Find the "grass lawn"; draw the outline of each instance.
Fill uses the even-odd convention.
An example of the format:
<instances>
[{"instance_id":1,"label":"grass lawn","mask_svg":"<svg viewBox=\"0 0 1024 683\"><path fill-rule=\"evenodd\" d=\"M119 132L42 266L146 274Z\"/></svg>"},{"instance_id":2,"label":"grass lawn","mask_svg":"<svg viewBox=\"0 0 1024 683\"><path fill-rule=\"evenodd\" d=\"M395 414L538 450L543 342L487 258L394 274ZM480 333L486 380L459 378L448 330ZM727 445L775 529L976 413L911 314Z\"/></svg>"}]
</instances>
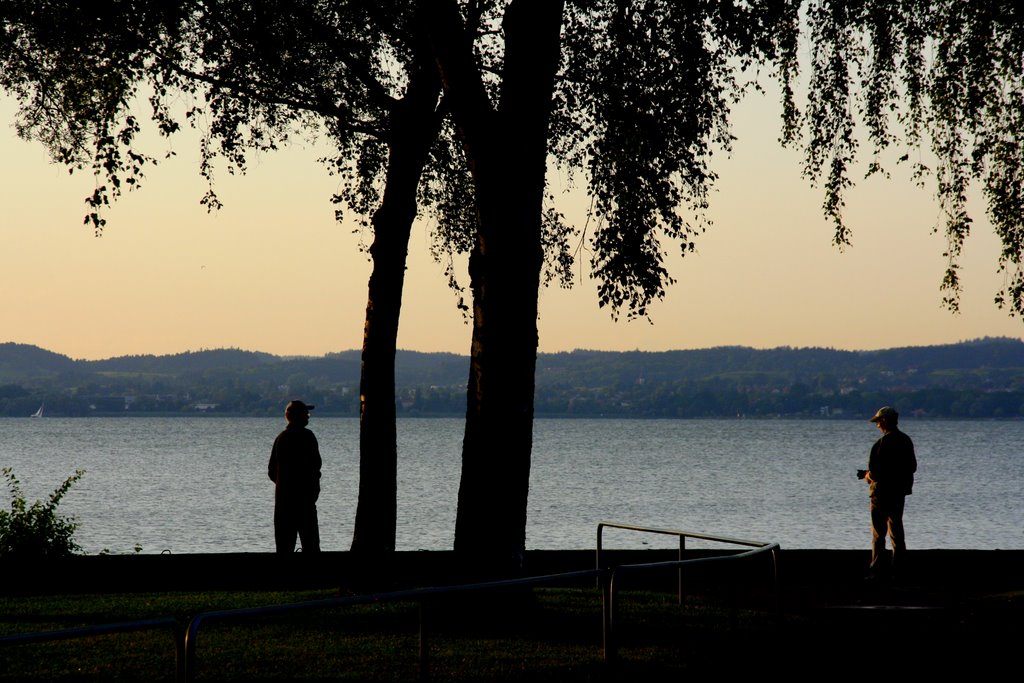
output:
<instances>
[{"instance_id":1,"label":"grass lawn","mask_svg":"<svg viewBox=\"0 0 1024 683\"><path fill-rule=\"evenodd\" d=\"M595 589L559 589L522 590L510 595L483 594L427 605L424 610L430 677L434 680L606 680L613 672L603 661L600 593ZM339 608L326 608L235 622L210 622L201 629L197 640L198 680L345 680L412 681L420 678L420 607L412 603L388 603ZM337 597L333 591L295 592L207 592L0 598L0 636L171 616L185 624L196 613ZM166 629L0 647L0 681L175 680L174 634ZM731 632L729 611L693 600L681 611L672 595L641 592L626 595L619 618L622 628L618 673L656 669L663 672L689 670L716 637ZM750 632L771 627L769 614L741 613L742 629Z\"/></svg>"},{"instance_id":2,"label":"grass lawn","mask_svg":"<svg viewBox=\"0 0 1024 683\"><path fill-rule=\"evenodd\" d=\"M429 676L434 681L638 681L677 680L688 675L756 675L816 678L848 668L855 672L881 666L890 673L986 675L1015 664L1023 603L1021 594L997 595L952 609L926 610L829 609L776 612L767 609L730 611L716 595L692 597L680 609L673 594L650 591L624 592L615 623L618 657L612 665L604 661L602 646L601 597L595 587L518 589L510 593L475 593L433 602L423 608ZM420 605L401 602L326 608L227 622L207 621L197 639L197 681L301 680L415 681L420 680ZM172 616L184 626L197 613L339 597L335 590L283 592L183 592L0 597L0 636ZM42 643L0 646L0 681L175 681L175 646L171 628Z\"/></svg>"}]
</instances>

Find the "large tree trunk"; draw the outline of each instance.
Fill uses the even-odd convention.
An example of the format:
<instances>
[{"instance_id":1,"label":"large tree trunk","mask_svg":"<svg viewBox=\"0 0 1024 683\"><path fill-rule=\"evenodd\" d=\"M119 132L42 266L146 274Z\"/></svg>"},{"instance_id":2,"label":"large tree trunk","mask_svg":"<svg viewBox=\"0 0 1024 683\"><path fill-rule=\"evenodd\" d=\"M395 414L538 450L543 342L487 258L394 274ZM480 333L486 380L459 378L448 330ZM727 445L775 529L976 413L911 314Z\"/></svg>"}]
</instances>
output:
<instances>
[{"instance_id":1,"label":"large tree trunk","mask_svg":"<svg viewBox=\"0 0 1024 683\"><path fill-rule=\"evenodd\" d=\"M397 497L397 452L395 380L394 365L409 237L417 206L417 187L431 147L439 133L440 117L436 110L441 88L433 64L428 61L411 78L406 95L396 106L390 117L389 155L385 189L381 205L372 218L374 241L370 248L373 266L368 286L360 384L360 441L359 495L351 550L355 552L378 553L394 551L396 546Z\"/></svg>"},{"instance_id":2,"label":"large tree trunk","mask_svg":"<svg viewBox=\"0 0 1024 683\"><path fill-rule=\"evenodd\" d=\"M537 346L537 301L542 263L541 218L546 164L547 132L554 78L558 63L562 3L554 0L516 0L507 7L504 18L505 50L501 97L497 112L489 103L453 2L431 24L433 42L446 92L462 136L475 185L478 214L478 237L469 261L474 313L462 470L455 535L455 549L480 570L503 573L519 569L523 558L532 442L534 386Z\"/></svg>"}]
</instances>

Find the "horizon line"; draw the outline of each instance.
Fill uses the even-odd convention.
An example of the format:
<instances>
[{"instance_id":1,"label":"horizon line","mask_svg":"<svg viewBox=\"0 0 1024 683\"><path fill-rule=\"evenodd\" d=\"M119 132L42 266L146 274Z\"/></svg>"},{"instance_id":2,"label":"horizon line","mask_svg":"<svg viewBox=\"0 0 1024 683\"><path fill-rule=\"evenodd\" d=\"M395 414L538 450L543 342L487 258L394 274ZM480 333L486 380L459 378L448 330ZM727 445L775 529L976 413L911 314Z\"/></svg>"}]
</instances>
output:
<instances>
[{"instance_id":1,"label":"horizon line","mask_svg":"<svg viewBox=\"0 0 1024 683\"><path fill-rule=\"evenodd\" d=\"M931 344L903 345L870 349L852 349L833 346L810 345L806 346L787 345L767 346L762 347L743 344L724 344L691 348L679 348L652 350L640 349L602 349L578 347L570 350L548 351L537 351L538 356L576 353L580 352L603 353L664 353L691 352L724 349L747 349L757 351L771 351L783 349L794 350L823 350L854 353L867 353L900 349L928 348L969 344L983 342L993 342L1006 341L1024 343L1024 337L1016 337L1001 335L990 336L986 336L950 342ZM219 351L234 351L271 356L281 359L322 359L332 355L340 355L353 353L361 354L361 349L348 349L337 351L327 351L320 354L282 354L231 346L208 347L163 353L130 353L101 357L77 357L36 344L12 341L0 342L0 347L9 345L31 347L68 358L73 361L96 362L134 357L163 357ZM424 351L415 349L399 348L395 352L418 353L428 355L452 355L465 358L470 358L468 353L449 351Z\"/></svg>"}]
</instances>

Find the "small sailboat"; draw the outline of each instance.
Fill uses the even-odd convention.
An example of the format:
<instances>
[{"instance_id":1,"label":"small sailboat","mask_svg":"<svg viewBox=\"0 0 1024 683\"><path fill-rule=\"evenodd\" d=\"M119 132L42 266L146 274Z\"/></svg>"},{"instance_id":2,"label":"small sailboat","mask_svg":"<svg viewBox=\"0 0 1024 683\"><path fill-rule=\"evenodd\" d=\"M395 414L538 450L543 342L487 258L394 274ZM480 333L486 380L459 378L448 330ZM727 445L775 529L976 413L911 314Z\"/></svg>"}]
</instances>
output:
<instances>
[{"instance_id":1,"label":"small sailboat","mask_svg":"<svg viewBox=\"0 0 1024 683\"><path fill-rule=\"evenodd\" d=\"M37 411L30 416L30 417L35 418L40 418L44 416L44 404L41 404Z\"/></svg>"}]
</instances>

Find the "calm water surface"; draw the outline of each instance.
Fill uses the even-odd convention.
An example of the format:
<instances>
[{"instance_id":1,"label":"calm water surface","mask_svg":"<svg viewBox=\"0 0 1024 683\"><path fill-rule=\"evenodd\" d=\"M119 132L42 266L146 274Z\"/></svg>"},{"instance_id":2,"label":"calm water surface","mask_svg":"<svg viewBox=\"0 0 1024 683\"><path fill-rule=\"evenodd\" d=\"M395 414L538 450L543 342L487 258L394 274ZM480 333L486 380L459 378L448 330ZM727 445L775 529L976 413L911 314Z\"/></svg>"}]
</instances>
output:
<instances>
[{"instance_id":1,"label":"calm water surface","mask_svg":"<svg viewBox=\"0 0 1024 683\"><path fill-rule=\"evenodd\" d=\"M862 421L710 420L540 420L536 422L526 545L535 549L592 548L598 521L608 520L782 543L783 548L866 548L869 541L866 486L855 478L878 431ZM62 512L75 515L81 524L77 537L85 552L131 552L136 543L146 552L272 552L273 485L265 475L270 446L284 420L259 418L0 419L0 466L12 466L30 500L45 497L78 466L88 471L60 505ZM906 519L909 546L916 548L1024 549L1024 422L906 421L902 428L915 439L919 463L914 493L908 500ZM398 549L451 549L459 481L462 421L455 419L400 419ZM314 417L309 427L318 435L324 460L322 494L318 505L323 549L346 550L350 545L358 485L357 420ZM606 537L609 547L671 547L675 541L657 536L641 537L611 530Z\"/></svg>"}]
</instances>

